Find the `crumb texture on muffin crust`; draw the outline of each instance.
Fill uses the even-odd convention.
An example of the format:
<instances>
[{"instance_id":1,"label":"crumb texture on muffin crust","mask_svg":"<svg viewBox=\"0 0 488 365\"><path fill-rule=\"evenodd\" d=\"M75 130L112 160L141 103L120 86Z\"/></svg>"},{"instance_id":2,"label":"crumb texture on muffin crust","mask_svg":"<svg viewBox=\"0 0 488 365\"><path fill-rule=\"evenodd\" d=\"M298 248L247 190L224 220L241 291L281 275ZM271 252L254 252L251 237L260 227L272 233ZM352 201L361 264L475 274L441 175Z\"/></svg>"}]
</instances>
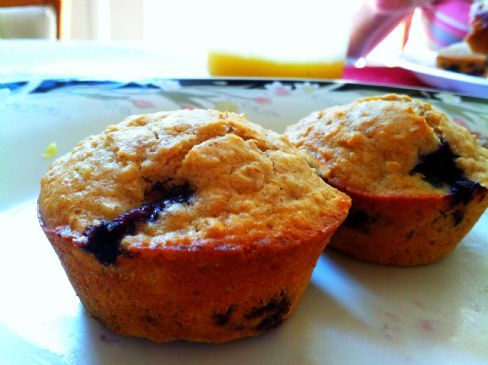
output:
<instances>
[{"instance_id":1,"label":"crumb texture on muffin crust","mask_svg":"<svg viewBox=\"0 0 488 365\"><path fill-rule=\"evenodd\" d=\"M162 245L194 245L221 242L230 244L245 235L247 241L266 243L272 236L281 237L280 242L293 241L308 232L311 236L326 228L321 223L336 219L337 206L348 206L348 198L322 182L299 152L283 137L248 121L243 115L201 110L192 110L133 116L119 124L110 126L101 134L88 137L77 145L71 152L54 162L42 180L40 210L45 224L52 227L68 225L74 232L89 234L94 227L116 221L129 212L156 204L164 194L187 184L193 192L184 202L171 202L150 217L129 220L132 225L120 239L122 247L156 247Z\"/></svg>"},{"instance_id":2,"label":"crumb texture on muffin crust","mask_svg":"<svg viewBox=\"0 0 488 365\"><path fill-rule=\"evenodd\" d=\"M296 124L288 128L286 134L295 145L312 155L326 165L324 176L332 185L345 188L349 191L389 195L421 195L446 194L458 180L474 181L488 188L488 150L482 147L474 136L464 128L454 123L444 114L427 102L412 99L406 95L390 95L362 98L348 105L332 107L323 111L313 113ZM440 161L445 165L455 165L459 176L446 180L439 169L440 176L435 176L435 170L428 173L420 167L427 157L436 154L453 161ZM438 154L439 149L449 150L450 154Z\"/></svg>"}]
</instances>

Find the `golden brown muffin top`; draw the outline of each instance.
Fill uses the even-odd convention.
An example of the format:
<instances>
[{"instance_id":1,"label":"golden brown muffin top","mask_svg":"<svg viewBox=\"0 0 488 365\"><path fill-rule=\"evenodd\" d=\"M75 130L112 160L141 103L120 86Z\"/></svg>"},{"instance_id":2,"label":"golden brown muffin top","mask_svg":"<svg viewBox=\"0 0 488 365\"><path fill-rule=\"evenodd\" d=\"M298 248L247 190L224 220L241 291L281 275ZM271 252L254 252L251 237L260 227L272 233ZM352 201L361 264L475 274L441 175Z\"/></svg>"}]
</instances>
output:
<instances>
[{"instance_id":1,"label":"golden brown muffin top","mask_svg":"<svg viewBox=\"0 0 488 365\"><path fill-rule=\"evenodd\" d=\"M238 237L265 243L277 236L283 243L299 239L301 235L326 231L343 219L349 206L349 198L323 182L300 151L290 144L286 138L247 121L244 115L202 110L189 110L132 116L118 124L109 126L103 133L89 137L82 141L69 153L56 160L42 179L39 206L45 224L49 227L69 226L71 230L79 233L102 222L113 220L158 196L158 190L170 191L188 185L193 193L182 202L169 203L152 222L138 223L136 232L123 238L122 245L151 247L175 244L205 244L209 242L232 242Z\"/></svg>"},{"instance_id":2,"label":"golden brown muffin top","mask_svg":"<svg viewBox=\"0 0 488 365\"><path fill-rule=\"evenodd\" d=\"M456 124L451 119L427 102L412 99L407 96L391 94L360 99L348 105L332 107L323 111L315 112L293 125L287 128L286 133L292 143L326 165L323 175L332 184L350 191L390 195L417 195L444 194L452 187L436 175L443 175L451 164L461 178L468 179L488 187L488 152L467 129ZM435 171L437 165L441 172ZM449 158L453 161L442 161Z\"/></svg>"}]
</instances>

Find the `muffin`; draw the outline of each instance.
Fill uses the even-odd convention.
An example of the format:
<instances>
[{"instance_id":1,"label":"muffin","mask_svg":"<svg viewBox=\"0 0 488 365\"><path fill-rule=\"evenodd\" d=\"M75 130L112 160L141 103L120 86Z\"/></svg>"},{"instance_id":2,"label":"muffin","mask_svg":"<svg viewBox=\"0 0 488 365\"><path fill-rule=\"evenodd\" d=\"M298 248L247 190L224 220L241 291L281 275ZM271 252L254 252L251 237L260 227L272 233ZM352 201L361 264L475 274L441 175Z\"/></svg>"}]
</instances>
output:
<instances>
[{"instance_id":1,"label":"muffin","mask_svg":"<svg viewBox=\"0 0 488 365\"><path fill-rule=\"evenodd\" d=\"M327 182L348 194L352 199L352 206L348 218L331 239L330 246L356 258L378 263L405 266L431 263L448 254L469 231L487 207L488 163L488 152L467 129L456 124L447 116L426 102L399 95L387 95L360 99L348 105L335 107L313 113L287 129L286 134L295 145L326 166L321 174Z\"/></svg>"},{"instance_id":2,"label":"muffin","mask_svg":"<svg viewBox=\"0 0 488 365\"><path fill-rule=\"evenodd\" d=\"M466 39L466 40L470 47L474 52L482 53L488 55L488 0L475 0L472 5L471 8L470 20L471 30Z\"/></svg>"},{"instance_id":3,"label":"muffin","mask_svg":"<svg viewBox=\"0 0 488 365\"><path fill-rule=\"evenodd\" d=\"M202 110L192 110L133 116L116 125L109 126L103 133L86 138L69 153L54 162L42 180L38 207L41 225L58 256L77 294L88 311L105 326L118 334L141 337L160 342L175 340L221 342L258 334L277 326L292 314L305 290L317 260L332 234L346 217L351 200L344 194L326 184L309 164L306 157L283 137L248 121L243 115Z\"/></svg>"},{"instance_id":4,"label":"muffin","mask_svg":"<svg viewBox=\"0 0 488 365\"><path fill-rule=\"evenodd\" d=\"M488 63L488 55L473 52L465 42L460 42L451 45L441 50L436 57L437 67L450 71L462 73L475 76L485 76Z\"/></svg>"},{"instance_id":5,"label":"muffin","mask_svg":"<svg viewBox=\"0 0 488 365\"><path fill-rule=\"evenodd\" d=\"M441 49L436 58L437 67L447 70L482 77L488 77L488 0L474 0L471 6L470 17L470 31L463 41L449 45Z\"/></svg>"}]
</instances>

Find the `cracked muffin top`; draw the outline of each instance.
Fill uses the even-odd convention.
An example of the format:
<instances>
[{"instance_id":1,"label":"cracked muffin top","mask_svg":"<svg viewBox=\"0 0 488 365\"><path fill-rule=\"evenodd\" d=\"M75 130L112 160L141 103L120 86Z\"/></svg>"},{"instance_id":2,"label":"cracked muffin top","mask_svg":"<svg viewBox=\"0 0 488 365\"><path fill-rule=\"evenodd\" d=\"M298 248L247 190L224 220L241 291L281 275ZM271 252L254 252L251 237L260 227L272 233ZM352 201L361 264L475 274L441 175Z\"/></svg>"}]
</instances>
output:
<instances>
[{"instance_id":1,"label":"cracked muffin top","mask_svg":"<svg viewBox=\"0 0 488 365\"><path fill-rule=\"evenodd\" d=\"M92 235L100 235L96 228L104 225L106 232L125 226L120 238L123 247L152 247L172 245L185 246L220 244L225 245L242 244L243 240L263 244L276 241L284 244L336 228L347 213L350 201L348 197L328 185L317 175L304 154L290 144L286 138L247 121L244 115L202 110L188 110L133 116L118 124L109 126L103 133L85 138L72 151L54 162L42 180L39 207L44 224L49 227L66 227L86 241Z\"/></svg>"},{"instance_id":2,"label":"cracked muffin top","mask_svg":"<svg viewBox=\"0 0 488 365\"><path fill-rule=\"evenodd\" d=\"M467 129L456 124L429 103L401 95L392 94L360 99L348 105L332 107L323 111L315 112L288 128L285 133L293 144L326 165L322 173L325 179L335 186L350 192L359 192L369 194L414 196L452 193L468 195L478 186L488 187L488 152Z\"/></svg>"}]
</instances>

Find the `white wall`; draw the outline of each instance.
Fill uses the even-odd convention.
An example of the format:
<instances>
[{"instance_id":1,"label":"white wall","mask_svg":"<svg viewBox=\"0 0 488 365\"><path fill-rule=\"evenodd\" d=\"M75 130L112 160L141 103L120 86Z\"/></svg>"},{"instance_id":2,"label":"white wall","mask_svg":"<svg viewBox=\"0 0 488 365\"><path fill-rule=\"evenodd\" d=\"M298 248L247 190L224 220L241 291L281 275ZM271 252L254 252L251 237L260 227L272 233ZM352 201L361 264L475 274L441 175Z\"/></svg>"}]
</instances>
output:
<instances>
[{"instance_id":1,"label":"white wall","mask_svg":"<svg viewBox=\"0 0 488 365\"><path fill-rule=\"evenodd\" d=\"M71 0L71 21L69 39L86 39L106 41L114 40L143 41L143 12L144 0Z\"/></svg>"},{"instance_id":2,"label":"white wall","mask_svg":"<svg viewBox=\"0 0 488 365\"><path fill-rule=\"evenodd\" d=\"M110 28L111 40L127 40L132 41L143 40L143 14L144 0L110 0L110 15L111 21Z\"/></svg>"},{"instance_id":3,"label":"white wall","mask_svg":"<svg viewBox=\"0 0 488 365\"><path fill-rule=\"evenodd\" d=\"M78 39L144 41L157 48L173 50L195 57L203 55L211 48L221 48L275 56L286 58L291 54L296 59L322 58L342 53L347 44L349 23L358 0L329 1L323 0L298 0L294 1L276 0L72 0L72 15L71 38Z\"/></svg>"}]
</instances>

